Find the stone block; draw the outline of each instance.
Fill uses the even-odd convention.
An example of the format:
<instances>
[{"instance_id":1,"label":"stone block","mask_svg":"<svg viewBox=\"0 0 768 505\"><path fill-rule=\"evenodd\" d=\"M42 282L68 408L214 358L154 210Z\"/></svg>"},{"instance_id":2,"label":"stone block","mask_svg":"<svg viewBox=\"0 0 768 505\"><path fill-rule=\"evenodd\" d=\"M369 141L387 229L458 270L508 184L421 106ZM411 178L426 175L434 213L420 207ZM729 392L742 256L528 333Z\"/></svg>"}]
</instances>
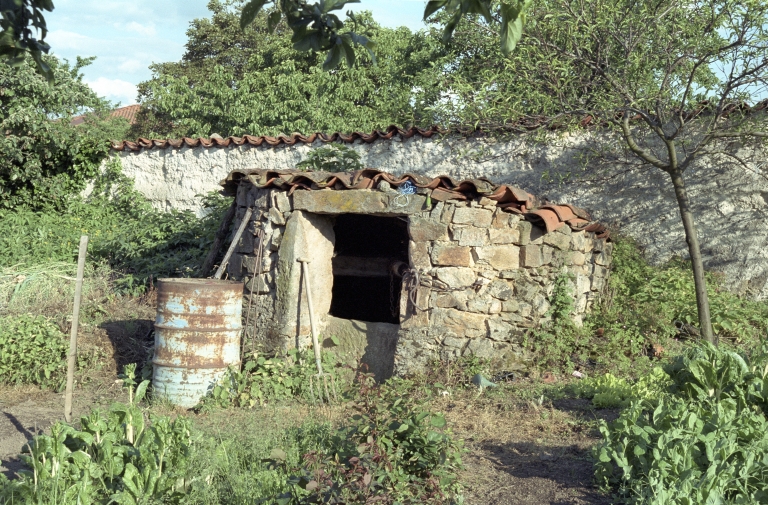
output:
<instances>
[{"instance_id":1,"label":"stone block","mask_svg":"<svg viewBox=\"0 0 768 505\"><path fill-rule=\"evenodd\" d=\"M425 242L417 242L409 241L409 256L411 264L413 267L420 271L429 270L432 266L428 249L428 244Z\"/></svg>"},{"instance_id":2,"label":"stone block","mask_svg":"<svg viewBox=\"0 0 768 505\"><path fill-rule=\"evenodd\" d=\"M497 314L501 313L502 309L502 302L496 299L492 300L489 306L488 311L489 314Z\"/></svg>"},{"instance_id":3,"label":"stone block","mask_svg":"<svg viewBox=\"0 0 768 505\"><path fill-rule=\"evenodd\" d=\"M571 237L563 233L554 232L550 233L546 233L543 238L544 244L550 245L558 249L562 250L566 250L570 248L571 242ZM568 228L566 225L560 228Z\"/></svg>"},{"instance_id":4,"label":"stone block","mask_svg":"<svg viewBox=\"0 0 768 505\"><path fill-rule=\"evenodd\" d=\"M518 281L515 285L515 292L519 300L523 300L530 301L542 290L541 286L537 283L529 279Z\"/></svg>"},{"instance_id":5,"label":"stone block","mask_svg":"<svg viewBox=\"0 0 768 505\"><path fill-rule=\"evenodd\" d=\"M251 208L260 209L267 209L269 205L269 196L272 190L265 189L261 189L251 186L247 198L247 207Z\"/></svg>"},{"instance_id":6,"label":"stone block","mask_svg":"<svg viewBox=\"0 0 768 505\"><path fill-rule=\"evenodd\" d=\"M291 201L286 192L282 191L276 193L275 200L275 204L278 210L283 213L291 212L293 210L292 206Z\"/></svg>"},{"instance_id":7,"label":"stone block","mask_svg":"<svg viewBox=\"0 0 768 505\"><path fill-rule=\"evenodd\" d=\"M514 286L513 284L503 280L493 280L488 287L488 294L493 297L502 301L511 299L514 295Z\"/></svg>"},{"instance_id":8,"label":"stone block","mask_svg":"<svg viewBox=\"0 0 768 505\"><path fill-rule=\"evenodd\" d=\"M463 288L471 286L475 281L477 277L474 271L469 268L457 267L445 267L436 269L436 277L451 288Z\"/></svg>"},{"instance_id":9,"label":"stone block","mask_svg":"<svg viewBox=\"0 0 768 505\"><path fill-rule=\"evenodd\" d=\"M269 245L269 250L274 251L278 251L282 240L282 231L279 229L275 229L272 234L272 236Z\"/></svg>"},{"instance_id":10,"label":"stone block","mask_svg":"<svg viewBox=\"0 0 768 505\"><path fill-rule=\"evenodd\" d=\"M478 202L481 207L495 207L498 203L486 197L481 197Z\"/></svg>"},{"instance_id":11,"label":"stone block","mask_svg":"<svg viewBox=\"0 0 768 505\"><path fill-rule=\"evenodd\" d=\"M441 215L440 219L442 223L449 224L452 222L454 212L456 207L455 204L449 202L445 204L444 209Z\"/></svg>"},{"instance_id":12,"label":"stone block","mask_svg":"<svg viewBox=\"0 0 768 505\"><path fill-rule=\"evenodd\" d=\"M488 241L488 230L484 228L480 228L472 226L463 226L461 227L454 227L452 234L454 240L458 242L460 246L480 246L487 245Z\"/></svg>"},{"instance_id":13,"label":"stone block","mask_svg":"<svg viewBox=\"0 0 768 505\"><path fill-rule=\"evenodd\" d=\"M447 225L437 220L414 215L409 218L408 223L408 230L411 240L418 242L422 242L448 239L448 229Z\"/></svg>"},{"instance_id":14,"label":"stone block","mask_svg":"<svg viewBox=\"0 0 768 505\"><path fill-rule=\"evenodd\" d=\"M545 246L541 246L542 255L542 259L543 265L548 265L552 262L554 255L555 250L552 247L544 245Z\"/></svg>"},{"instance_id":15,"label":"stone block","mask_svg":"<svg viewBox=\"0 0 768 505\"><path fill-rule=\"evenodd\" d=\"M576 277L576 296L585 293L589 292L591 289L591 282L589 277L585 275L579 274Z\"/></svg>"},{"instance_id":16,"label":"stone block","mask_svg":"<svg viewBox=\"0 0 768 505\"><path fill-rule=\"evenodd\" d=\"M520 245L537 244L541 244L546 233L544 228L537 226L535 226L531 223L527 221L522 221L517 225L520 235Z\"/></svg>"},{"instance_id":17,"label":"stone block","mask_svg":"<svg viewBox=\"0 0 768 505\"><path fill-rule=\"evenodd\" d=\"M481 298L474 298L469 300L467 304L467 311L477 313L487 313L490 307L490 299L479 297Z\"/></svg>"},{"instance_id":18,"label":"stone block","mask_svg":"<svg viewBox=\"0 0 768 505\"><path fill-rule=\"evenodd\" d=\"M445 203L441 201L438 201L429 212L429 217L434 221L438 222L442 222L441 218L445 208Z\"/></svg>"},{"instance_id":19,"label":"stone block","mask_svg":"<svg viewBox=\"0 0 768 505\"><path fill-rule=\"evenodd\" d=\"M580 251L572 251L568 259L568 264L578 266L584 265L586 261L586 257L584 253Z\"/></svg>"},{"instance_id":20,"label":"stone block","mask_svg":"<svg viewBox=\"0 0 768 505\"><path fill-rule=\"evenodd\" d=\"M280 211L275 207L271 207L268 214L271 222L278 226L283 226L287 223L281 211Z\"/></svg>"},{"instance_id":21,"label":"stone block","mask_svg":"<svg viewBox=\"0 0 768 505\"><path fill-rule=\"evenodd\" d=\"M518 244L520 240L520 233L518 228L490 228L489 233L490 242L492 245L513 244Z\"/></svg>"},{"instance_id":22,"label":"stone block","mask_svg":"<svg viewBox=\"0 0 768 505\"><path fill-rule=\"evenodd\" d=\"M443 345L447 347L462 349L467 342L470 340L466 338L459 338L455 335L447 335L443 341Z\"/></svg>"},{"instance_id":23,"label":"stone block","mask_svg":"<svg viewBox=\"0 0 768 505\"><path fill-rule=\"evenodd\" d=\"M519 312L518 310L519 315L525 318L527 318L531 316L533 308L529 303L524 302L520 302L519 305Z\"/></svg>"},{"instance_id":24,"label":"stone block","mask_svg":"<svg viewBox=\"0 0 768 505\"><path fill-rule=\"evenodd\" d=\"M490 359L494 356L494 350L492 341L485 339L476 339L470 341L464 352L464 356L473 355L479 358Z\"/></svg>"},{"instance_id":25,"label":"stone block","mask_svg":"<svg viewBox=\"0 0 768 505\"><path fill-rule=\"evenodd\" d=\"M488 324L489 337L493 340L501 342L511 342L513 338L512 328L509 323L498 317L493 317L486 320L487 326Z\"/></svg>"},{"instance_id":26,"label":"stone block","mask_svg":"<svg viewBox=\"0 0 768 505\"><path fill-rule=\"evenodd\" d=\"M471 251L469 247L462 247L453 245L449 243L437 244L432 248L431 258L433 265L446 266L468 267L471 263Z\"/></svg>"},{"instance_id":27,"label":"stone block","mask_svg":"<svg viewBox=\"0 0 768 505\"><path fill-rule=\"evenodd\" d=\"M502 302L502 312L516 313L519 312L520 307L520 303L515 299L511 299Z\"/></svg>"},{"instance_id":28,"label":"stone block","mask_svg":"<svg viewBox=\"0 0 768 505\"><path fill-rule=\"evenodd\" d=\"M550 308L550 304L546 298L541 292L535 296L531 302L531 305L534 313L540 317L545 315Z\"/></svg>"},{"instance_id":29,"label":"stone block","mask_svg":"<svg viewBox=\"0 0 768 505\"><path fill-rule=\"evenodd\" d=\"M459 337L474 338L483 337L487 335L487 330L485 322L487 316L483 314L476 314L461 311L450 308L432 308L431 327L440 327L455 334Z\"/></svg>"},{"instance_id":30,"label":"stone block","mask_svg":"<svg viewBox=\"0 0 768 505\"><path fill-rule=\"evenodd\" d=\"M493 246L478 247L474 249L475 262L480 265L487 265L497 270L502 270L515 269L519 268L519 247L510 245L491 245Z\"/></svg>"},{"instance_id":31,"label":"stone block","mask_svg":"<svg viewBox=\"0 0 768 505\"><path fill-rule=\"evenodd\" d=\"M241 182L237 188L236 199L236 204L241 207L246 207L248 202L247 197L248 199L248 192L252 186L248 183L243 183Z\"/></svg>"},{"instance_id":32,"label":"stone block","mask_svg":"<svg viewBox=\"0 0 768 505\"><path fill-rule=\"evenodd\" d=\"M339 214L344 213L405 215L414 214L425 210L426 197L419 195L411 195L405 196L366 190L346 190L342 191L326 190L313 191L299 190L293 194L294 209L306 211L317 214Z\"/></svg>"},{"instance_id":33,"label":"stone block","mask_svg":"<svg viewBox=\"0 0 768 505\"><path fill-rule=\"evenodd\" d=\"M536 268L541 266L544 264L544 260L540 246L536 245L527 245L520 248L520 267L531 268Z\"/></svg>"},{"instance_id":34,"label":"stone block","mask_svg":"<svg viewBox=\"0 0 768 505\"><path fill-rule=\"evenodd\" d=\"M455 224L467 224L484 228L490 227L493 217L492 211L480 208L464 208L460 207L455 209L452 221Z\"/></svg>"},{"instance_id":35,"label":"stone block","mask_svg":"<svg viewBox=\"0 0 768 505\"><path fill-rule=\"evenodd\" d=\"M592 262L597 265L604 266L609 266L611 258L609 253L604 250L594 250L592 257Z\"/></svg>"}]
</instances>

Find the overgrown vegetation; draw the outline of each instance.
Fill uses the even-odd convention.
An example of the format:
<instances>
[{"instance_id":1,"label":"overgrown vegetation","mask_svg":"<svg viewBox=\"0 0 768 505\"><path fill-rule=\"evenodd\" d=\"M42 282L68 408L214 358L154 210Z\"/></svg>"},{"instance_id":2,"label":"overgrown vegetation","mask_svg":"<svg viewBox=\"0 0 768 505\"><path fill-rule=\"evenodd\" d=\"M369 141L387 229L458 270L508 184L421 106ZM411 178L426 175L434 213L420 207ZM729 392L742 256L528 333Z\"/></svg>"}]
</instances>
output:
<instances>
[{"instance_id":1,"label":"overgrown vegetation","mask_svg":"<svg viewBox=\"0 0 768 505\"><path fill-rule=\"evenodd\" d=\"M579 328L569 317L572 310L572 291L566 275L558 279L551 296L550 323L528 335L527 346L533 353L536 365L545 369L571 371L575 368L589 372L608 371L636 376L649 370L653 360L682 350L685 341L698 339L698 321L693 276L686 262L676 259L660 267L649 265L632 239L618 238L614 242L612 271L604 297ZM715 330L722 345L754 348L768 332L768 304L737 296L722 287L722 277L710 272L707 278Z\"/></svg>"},{"instance_id":2,"label":"overgrown vegetation","mask_svg":"<svg viewBox=\"0 0 768 505\"><path fill-rule=\"evenodd\" d=\"M24 206L34 210L54 208L60 212L65 211L69 198L85 188L88 181L96 175L100 162L108 155L109 140L125 136L129 125L125 119L108 117L110 104L96 95L83 81L81 72L92 60L79 58L74 66L50 56L42 56L56 80L53 85L36 72L34 63L30 57L15 66L0 61L0 126L4 134L0 149L0 208L4 211ZM91 112L82 125L70 125L71 117L86 112Z\"/></svg>"},{"instance_id":3,"label":"overgrown vegetation","mask_svg":"<svg viewBox=\"0 0 768 505\"><path fill-rule=\"evenodd\" d=\"M113 281L121 291L137 294L142 293L150 278L194 275L211 247L215 232L229 203L226 199L214 194L202 199L207 214L201 219L190 211L176 211L164 212L153 208L146 198L135 190L131 180L121 174L119 162L116 158L107 164L107 172L97 179L93 192L86 198L77 196L68 198L62 209L40 210L23 205L8 210L0 209L0 268L19 264L34 265L52 262L76 260L79 237L83 234L90 235L88 255L91 261L106 261L120 276Z\"/></svg>"},{"instance_id":4,"label":"overgrown vegetation","mask_svg":"<svg viewBox=\"0 0 768 505\"><path fill-rule=\"evenodd\" d=\"M308 154L305 159L297 164L296 168L303 171L323 171L332 172L353 171L360 170L364 168L361 162L359 153L355 150L347 146L333 144L326 147L312 149Z\"/></svg>"},{"instance_id":5,"label":"overgrown vegetation","mask_svg":"<svg viewBox=\"0 0 768 505\"><path fill-rule=\"evenodd\" d=\"M213 388L207 397L203 399L202 409L207 410L214 406L223 407L239 407L252 408L256 406L262 406L266 403L290 399L300 399L306 401L312 401L310 389L310 378L317 373L312 350L308 348L302 351L294 348L287 351L286 356L268 358L255 352L245 357L241 370L230 368L220 383ZM321 355L325 372L333 375L335 381L339 382L340 376L334 354L324 351Z\"/></svg>"},{"instance_id":6,"label":"overgrown vegetation","mask_svg":"<svg viewBox=\"0 0 768 505\"><path fill-rule=\"evenodd\" d=\"M0 317L0 382L15 384L35 384L46 387L60 388L66 374L65 360L67 349L65 336L56 325L44 316L25 315L20 317Z\"/></svg>"},{"instance_id":7,"label":"overgrown vegetation","mask_svg":"<svg viewBox=\"0 0 768 505\"><path fill-rule=\"evenodd\" d=\"M768 498L765 486L768 473L768 345L750 356L701 343L691 348L665 367L669 388L657 388L645 398L634 398L615 423L600 425L603 441L595 450L597 478L602 484L615 486L626 502L635 504L700 505L715 503L764 503Z\"/></svg>"}]
</instances>

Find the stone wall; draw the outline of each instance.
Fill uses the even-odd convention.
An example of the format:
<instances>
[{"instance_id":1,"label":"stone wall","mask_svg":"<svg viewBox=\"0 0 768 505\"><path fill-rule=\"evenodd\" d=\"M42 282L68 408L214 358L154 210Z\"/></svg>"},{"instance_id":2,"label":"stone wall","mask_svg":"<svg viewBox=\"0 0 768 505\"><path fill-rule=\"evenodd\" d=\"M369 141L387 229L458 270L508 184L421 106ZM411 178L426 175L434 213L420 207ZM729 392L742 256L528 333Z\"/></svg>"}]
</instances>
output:
<instances>
[{"instance_id":1,"label":"stone wall","mask_svg":"<svg viewBox=\"0 0 768 505\"><path fill-rule=\"evenodd\" d=\"M503 211L490 200L483 198L478 201L438 203L431 211L412 214L409 220L411 262L425 280L418 293L418 304L424 311L407 304L406 316L402 318L395 368L399 372L407 372L421 367L437 357L450 359L470 355L491 359L508 370L526 368L528 358L521 346L523 335L547 319L555 277L567 274L576 309L574 316L577 324L601 293L608 277L612 245L604 239L596 239L592 233L572 231L567 225L549 233L516 215Z\"/></svg>"},{"instance_id":2,"label":"stone wall","mask_svg":"<svg viewBox=\"0 0 768 505\"><path fill-rule=\"evenodd\" d=\"M239 187L237 221L241 220L248 206L254 209L252 219L227 269L230 277L247 281L244 312L249 319L247 336L268 351L308 345L310 329L297 258L310 258L310 286L320 332L339 331L348 342L342 344L367 361L378 378L417 370L434 358L453 358L470 355L493 359L506 369L524 369L528 358L520 345L523 335L546 319L556 276L568 274L576 308L574 319L578 322L601 293L609 272L612 244L587 232L573 231L566 225L550 233L515 214L504 211L487 198L466 202L449 201L428 205L425 196L411 195L405 202L392 190L297 191L291 196L280 190L257 189L244 180ZM380 323L351 326L328 315L333 277L334 215L343 213L401 216L408 221L410 266L418 273L420 282L414 307L405 288L400 295L400 326ZM256 259L260 242L263 248L263 259L258 265ZM259 229L264 234L262 243L257 236Z\"/></svg>"},{"instance_id":3,"label":"stone wall","mask_svg":"<svg viewBox=\"0 0 768 505\"><path fill-rule=\"evenodd\" d=\"M658 170L633 166L621 155L613 163L591 164L586 171L581 160L611 140L586 132L575 134L514 136L502 141L451 136L402 139L353 144L366 167L377 168L394 174L411 173L435 176L446 174L456 178L486 177L500 184L510 184L557 203L569 203L589 210L594 218L613 225L622 233L634 237L651 261L662 262L674 256L688 256L677 205L668 177ZM736 153L748 166L738 167L730 157L710 158L707 164L693 164L686 175L696 217L706 268L724 273L728 289L761 299L768 297L768 229L763 224L768 214L768 168L765 151L743 148ZM251 168L276 169L292 168L305 157L311 146L297 142L294 146L258 147L144 149L140 152L119 151L124 172L135 179L136 187L160 209L200 209L200 201L195 195L219 189L218 182L232 170Z\"/></svg>"}]
</instances>

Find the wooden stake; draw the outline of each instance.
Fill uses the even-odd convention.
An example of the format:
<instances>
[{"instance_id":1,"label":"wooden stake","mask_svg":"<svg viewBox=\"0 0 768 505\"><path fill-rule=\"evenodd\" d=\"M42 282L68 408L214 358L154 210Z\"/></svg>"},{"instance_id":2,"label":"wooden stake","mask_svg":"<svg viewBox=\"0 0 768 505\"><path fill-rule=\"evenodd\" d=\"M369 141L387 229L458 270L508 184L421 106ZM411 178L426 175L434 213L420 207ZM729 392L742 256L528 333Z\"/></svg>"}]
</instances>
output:
<instances>
[{"instance_id":1,"label":"wooden stake","mask_svg":"<svg viewBox=\"0 0 768 505\"><path fill-rule=\"evenodd\" d=\"M216 272L214 276L215 279L221 279L231 256L233 254L238 242L249 222L253 212L251 208L249 208L244 216L225 256Z\"/></svg>"},{"instance_id":2,"label":"wooden stake","mask_svg":"<svg viewBox=\"0 0 768 505\"><path fill-rule=\"evenodd\" d=\"M67 377L65 398L64 417L67 422L71 422L72 406L72 400L74 380L74 370L76 362L77 350L77 337L79 322L79 318L85 262L88 242L88 236L81 236L79 251L75 292L72 323L71 327L70 346L67 365Z\"/></svg>"},{"instance_id":3,"label":"wooden stake","mask_svg":"<svg viewBox=\"0 0 768 505\"><path fill-rule=\"evenodd\" d=\"M216 258L229 230L229 228L235 216L237 207L237 202L234 198L232 203L224 217L215 235L212 247L201 268L200 275L204 277L208 276L212 269Z\"/></svg>"}]
</instances>

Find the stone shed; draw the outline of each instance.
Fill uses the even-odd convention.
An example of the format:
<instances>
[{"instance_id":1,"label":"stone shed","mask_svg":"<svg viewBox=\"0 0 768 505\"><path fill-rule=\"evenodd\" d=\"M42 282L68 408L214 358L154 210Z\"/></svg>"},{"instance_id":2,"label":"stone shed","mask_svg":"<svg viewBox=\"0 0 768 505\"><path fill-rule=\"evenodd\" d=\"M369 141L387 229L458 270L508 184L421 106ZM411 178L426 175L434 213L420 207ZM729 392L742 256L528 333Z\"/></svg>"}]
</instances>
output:
<instances>
[{"instance_id":1,"label":"stone shed","mask_svg":"<svg viewBox=\"0 0 768 505\"><path fill-rule=\"evenodd\" d=\"M235 227L251 208L251 219L227 267L229 277L246 281L244 314L247 320L247 338L253 338L261 348L272 352L310 344L310 325L299 258L309 258L309 276L316 319L326 347L338 340L341 351L365 362L379 380L417 370L434 359L474 355L493 360L507 370L524 369L528 359L520 344L525 334L547 318L555 279L562 274L569 277L576 308L574 316L577 324L600 294L609 274L612 245L605 227L574 206L544 204L524 190L479 179L458 182L448 177L397 176L373 169L344 173L261 170L234 170L222 183L225 193L236 197Z\"/></svg>"}]
</instances>

